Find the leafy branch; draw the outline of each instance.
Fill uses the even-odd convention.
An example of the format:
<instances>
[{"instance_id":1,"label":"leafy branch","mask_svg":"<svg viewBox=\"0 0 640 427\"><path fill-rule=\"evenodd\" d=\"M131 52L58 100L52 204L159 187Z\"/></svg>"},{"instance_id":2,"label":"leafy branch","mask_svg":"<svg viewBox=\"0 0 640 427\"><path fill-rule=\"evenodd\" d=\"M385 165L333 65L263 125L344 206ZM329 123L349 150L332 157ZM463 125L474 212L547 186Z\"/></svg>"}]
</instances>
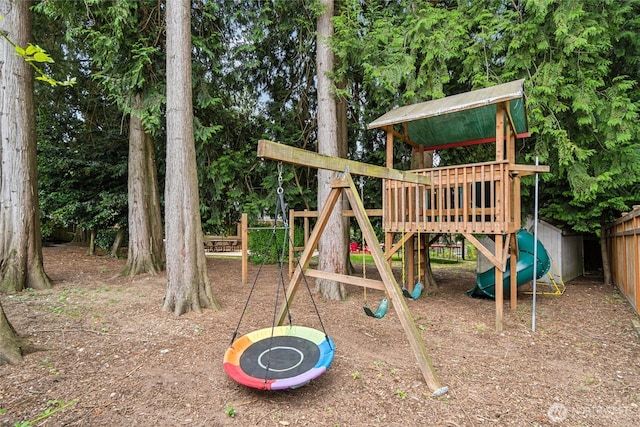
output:
<instances>
[{"instance_id":1,"label":"leafy branch","mask_svg":"<svg viewBox=\"0 0 640 427\"><path fill-rule=\"evenodd\" d=\"M55 80L44 72L37 64L40 63L53 63L55 62L47 52L39 46L29 43L26 49L19 46L10 39L6 31L0 31L0 35L9 43L14 47L16 54L23 58L36 72L38 75L36 79L48 83L52 86L73 86L76 82L76 77L62 81ZM4 19L2 15L0 15L0 19Z\"/></svg>"}]
</instances>

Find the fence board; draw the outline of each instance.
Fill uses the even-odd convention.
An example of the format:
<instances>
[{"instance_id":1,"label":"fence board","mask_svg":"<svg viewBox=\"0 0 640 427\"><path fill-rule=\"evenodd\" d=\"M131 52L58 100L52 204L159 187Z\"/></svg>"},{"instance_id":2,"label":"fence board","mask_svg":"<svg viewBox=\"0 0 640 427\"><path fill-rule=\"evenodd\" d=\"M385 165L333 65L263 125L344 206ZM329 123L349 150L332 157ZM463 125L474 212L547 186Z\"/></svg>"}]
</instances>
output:
<instances>
[{"instance_id":1,"label":"fence board","mask_svg":"<svg viewBox=\"0 0 640 427\"><path fill-rule=\"evenodd\" d=\"M627 299L638 315L640 312L640 206L634 206L633 211L624 215L617 220L605 227L605 235L607 243L607 249L612 276L613 283Z\"/></svg>"}]
</instances>

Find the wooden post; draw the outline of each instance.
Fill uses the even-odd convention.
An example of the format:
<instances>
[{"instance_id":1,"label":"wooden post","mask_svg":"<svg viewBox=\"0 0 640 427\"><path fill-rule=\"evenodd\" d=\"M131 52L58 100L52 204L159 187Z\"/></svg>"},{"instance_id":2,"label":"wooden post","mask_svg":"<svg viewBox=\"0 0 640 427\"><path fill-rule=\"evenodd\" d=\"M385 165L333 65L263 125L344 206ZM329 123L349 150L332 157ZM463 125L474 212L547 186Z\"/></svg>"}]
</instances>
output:
<instances>
[{"instance_id":1,"label":"wooden post","mask_svg":"<svg viewBox=\"0 0 640 427\"><path fill-rule=\"evenodd\" d=\"M414 322L402 292L382 251L372 225L366 214L362 201L359 197L357 189L350 175L346 172L345 179L350 187L345 191L365 239L370 248L371 253L386 289L387 294L397 314L415 355L426 382L433 394L437 396L446 393L448 387L443 387L434 368L419 331Z\"/></svg>"},{"instance_id":2,"label":"wooden post","mask_svg":"<svg viewBox=\"0 0 640 427\"><path fill-rule=\"evenodd\" d=\"M386 164L388 168L393 169L394 163L394 145L393 126L386 127Z\"/></svg>"},{"instance_id":3,"label":"wooden post","mask_svg":"<svg viewBox=\"0 0 640 427\"><path fill-rule=\"evenodd\" d=\"M356 186L349 173L345 173L345 177L334 181L326 202L319 214L318 219L294 272L287 290L286 300L280 308L277 318L279 326L283 323L286 317L287 309L291 304L320 237L337 202L341 193L345 191L353 210L354 215L360 226L366 243L369 247L387 294L400 320L427 384L435 397L444 394L449 389L443 386L438 378L421 336L410 314L400 287L395 279L370 222L358 193Z\"/></svg>"},{"instance_id":4,"label":"wooden post","mask_svg":"<svg viewBox=\"0 0 640 427\"><path fill-rule=\"evenodd\" d=\"M405 264L406 272L402 274L407 283L402 284L412 293L414 287L415 281L415 270L416 266L415 261L415 247L414 243L415 237L413 237L407 240L403 256L406 260Z\"/></svg>"},{"instance_id":5,"label":"wooden post","mask_svg":"<svg viewBox=\"0 0 640 427\"><path fill-rule=\"evenodd\" d=\"M495 268L495 294L496 316L496 332L503 332L503 307L504 303L503 276L503 270L504 266ZM503 258L502 254L503 250L503 236L498 233L495 237L495 255L497 259L502 260Z\"/></svg>"},{"instance_id":6,"label":"wooden post","mask_svg":"<svg viewBox=\"0 0 640 427\"><path fill-rule=\"evenodd\" d=\"M288 266L289 270L288 273L288 277L291 278L294 270L295 254L295 217L296 217L294 209L289 209L289 247Z\"/></svg>"},{"instance_id":7,"label":"wooden post","mask_svg":"<svg viewBox=\"0 0 640 427\"><path fill-rule=\"evenodd\" d=\"M500 161L505 160L505 143L504 120L505 112L504 108L502 104L496 104L496 161Z\"/></svg>"},{"instance_id":8,"label":"wooden post","mask_svg":"<svg viewBox=\"0 0 640 427\"><path fill-rule=\"evenodd\" d=\"M305 269L307 268L321 236L338 199L341 193L341 188L332 188L322 209L319 213L316 224L302 253L291 278L287 291L286 298L286 302L280 309L277 318L278 325L282 325L286 317L287 312L287 308L291 306L294 297Z\"/></svg>"},{"instance_id":9,"label":"wooden post","mask_svg":"<svg viewBox=\"0 0 640 427\"><path fill-rule=\"evenodd\" d=\"M241 217L240 229L239 233L241 237L242 263L241 269L242 283L244 284L248 283L248 215L244 212Z\"/></svg>"}]
</instances>

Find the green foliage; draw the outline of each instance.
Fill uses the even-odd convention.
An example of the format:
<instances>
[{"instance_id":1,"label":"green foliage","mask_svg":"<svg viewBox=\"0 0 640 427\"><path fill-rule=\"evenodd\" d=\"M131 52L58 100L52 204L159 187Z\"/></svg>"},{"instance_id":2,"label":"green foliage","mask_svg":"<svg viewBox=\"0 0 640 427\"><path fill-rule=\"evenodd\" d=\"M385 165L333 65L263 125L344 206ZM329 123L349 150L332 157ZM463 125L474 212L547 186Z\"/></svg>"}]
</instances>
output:
<instances>
[{"instance_id":1,"label":"green foliage","mask_svg":"<svg viewBox=\"0 0 640 427\"><path fill-rule=\"evenodd\" d=\"M347 0L340 3L340 14L335 20L335 37L333 44L339 63L336 75L359 83L341 92L357 103L366 96L362 110L385 112L397 105L426 100L525 77L530 127L533 136L522 144L518 161L532 163L536 155L542 164L551 164L551 173L543 176L541 210L544 218L564 223L579 231L597 232L601 224L640 201L638 154L637 111L639 103L638 72L640 38L639 1L575 2L489 0L480 2L423 2L401 1L385 4ZM442 164L486 161L493 159L492 145L446 150L439 153ZM375 141L360 140L358 144L366 150L377 151ZM523 193L528 196L534 179L523 179ZM398 149L396 159L404 160L408 155ZM525 206L532 206L532 201L526 199Z\"/></svg>"},{"instance_id":2,"label":"green foliage","mask_svg":"<svg viewBox=\"0 0 640 427\"><path fill-rule=\"evenodd\" d=\"M16 54L24 59L35 71L38 75L35 79L43 81L53 86L73 86L76 82L76 77L63 81L57 81L44 72L36 63L53 63L55 62L51 56L42 48L40 46L29 43L26 48L17 45L10 39L6 33L0 31L0 35L9 43L14 47ZM0 15L0 20L4 19L2 15Z\"/></svg>"},{"instance_id":3,"label":"green foliage","mask_svg":"<svg viewBox=\"0 0 640 427\"><path fill-rule=\"evenodd\" d=\"M250 253L249 260L255 264L263 264L261 263L271 264L279 262L284 254L284 260L288 260L289 250L289 246L288 230L280 228L275 230L269 225L263 224L261 229L255 229L250 231L249 236L248 248ZM294 246L303 246L304 241L303 230L298 227L295 229ZM286 244L283 255L283 242Z\"/></svg>"},{"instance_id":4,"label":"green foliage","mask_svg":"<svg viewBox=\"0 0 640 427\"><path fill-rule=\"evenodd\" d=\"M235 409L233 406L229 405L227 405L227 407L225 409L225 414L231 418L234 418L236 415L237 414Z\"/></svg>"},{"instance_id":5,"label":"green foliage","mask_svg":"<svg viewBox=\"0 0 640 427\"><path fill-rule=\"evenodd\" d=\"M106 229L102 229L98 230L96 234L95 241L96 246L106 252L110 252L112 246L115 240L115 238L118 232L118 228L108 228Z\"/></svg>"},{"instance_id":6,"label":"green foliage","mask_svg":"<svg viewBox=\"0 0 640 427\"><path fill-rule=\"evenodd\" d=\"M640 98L638 67L640 60L640 2L506 0L418 2L407 0L389 2L346 0L338 2L332 44L338 64L334 74L337 96L347 101L349 158L384 165L384 134L365 130L366 123L399 105L427 100L525 77L531 136L519 145L518 162L533 163L534 157L551 166L551 173L541 176L541 216L583 231L596 232L602 224L640 201L640 160L637 123ZM78 84L63 94L59 87L37 87L40 192L45 234L49 225L79 223L103 228L125 218L126 149L127 131L123 114L138 114L157 141L164 141L164 38L161 4L154 0L110 2L87 0L83 9L70 0L37 2L34 30L40 45L61 46L49 55L35 45L24 49L34 64L49 65L48 56L69 75L78 75ZM255 158L256 140L266 138L311 150L315 150L315 20L319 12L317 2L240 2L227 0L218 2L194 2L192 22L195 136L203 228L210 234L223 234L246 211L252 219L260 218L274 206L277 184L276 163ZM315 208L316 171L300 167L285 167L282 186L291 208ZM495 155L491 144L439 152L442 164L490 160ZM363 197L367 208L380 207L381 183L375 179L364 179ZM523 178L524 213L531 212L533 178ZM402 144L396 144L396 167L407 168L411 152ZM143 94L143 109L132 111L132 95ZM162 182L162 144L157 152Z\"/></svg>"}]
</instances>

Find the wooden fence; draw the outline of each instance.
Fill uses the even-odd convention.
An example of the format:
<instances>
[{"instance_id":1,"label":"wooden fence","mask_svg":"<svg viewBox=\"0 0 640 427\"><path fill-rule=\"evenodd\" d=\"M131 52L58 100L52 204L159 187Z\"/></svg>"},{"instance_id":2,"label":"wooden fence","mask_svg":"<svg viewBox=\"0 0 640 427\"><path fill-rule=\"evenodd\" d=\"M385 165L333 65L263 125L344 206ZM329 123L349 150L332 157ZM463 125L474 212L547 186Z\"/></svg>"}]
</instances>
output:
<instances>
[{"instance_id":1,"label":"wooden fence","mask_svg":"<svg viewBox=\"0 0 640 427\"><path fill-rule=\"evenodd\" d=\"M637 314L640 314L640 205L636 205L632 212L625 214L620 218L607 226L605 229L605 235L607 242L608 258L610 262L613 282L633 307Z\"/></svg>"}]
</instances>

